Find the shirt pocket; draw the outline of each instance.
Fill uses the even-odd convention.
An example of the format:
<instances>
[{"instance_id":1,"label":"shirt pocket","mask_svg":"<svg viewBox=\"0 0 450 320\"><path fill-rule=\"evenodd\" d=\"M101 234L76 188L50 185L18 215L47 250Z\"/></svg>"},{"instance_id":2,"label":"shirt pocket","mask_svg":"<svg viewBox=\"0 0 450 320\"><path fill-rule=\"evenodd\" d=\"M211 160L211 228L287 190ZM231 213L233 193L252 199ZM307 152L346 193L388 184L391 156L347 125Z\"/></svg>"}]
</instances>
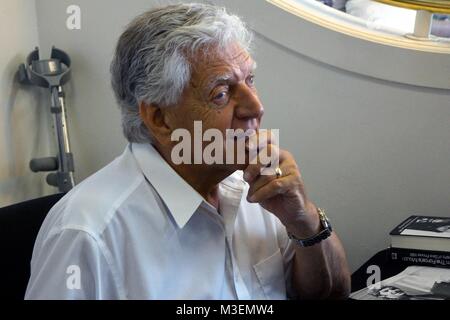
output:
<instances>
[{"instance_id":1,"label":"shirt pocket","mask_svg":"<svg viewBox=\"0 0 450 320\"><path fill-rule=\"evenodd\" d=\"M275 253L254 265L253 267L257 276L260 285L264 294L267 299L276 300L286 300L286 291L284 271L283 261L282 256L280 250L277 250Z\"/></svg>"}]
</instances>

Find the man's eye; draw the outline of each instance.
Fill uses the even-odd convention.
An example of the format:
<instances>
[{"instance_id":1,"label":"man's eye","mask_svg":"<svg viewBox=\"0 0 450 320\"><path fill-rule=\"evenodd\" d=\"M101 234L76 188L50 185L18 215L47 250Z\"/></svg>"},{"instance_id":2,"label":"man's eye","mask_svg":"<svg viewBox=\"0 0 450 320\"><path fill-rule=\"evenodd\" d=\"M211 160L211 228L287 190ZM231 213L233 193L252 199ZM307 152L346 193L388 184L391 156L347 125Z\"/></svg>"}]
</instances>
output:
<instances>
[{"instance_id":1,"label":"man's eye","mask_svg":"<svg viewBox=\"0 0 450 320\"><path fill-rule=\"evenodd\" d=\"M221 92L215 96L214 99L214 100L218 100L222 99L226 97L226 92Z\"/></svg>"},{"instance_id":2,"label":"man's eye","mask_svg":"<svg viewBox=\"0 0 450 320\"><path fill-rule=\"evenodd\" d=\"M253 75L249 76L247 79L247 83L249 86L253 86L255 81L254 77L255 79L255 76Z\"/></svg>"},{"instance_id":3,"label":"man's eye","mask_svg":"<svg viewBox=\"0 0 450 320\"><path fill-rule=\"evenodd\" d=\"M229 96L228 91L221 91L213 97L213 101L212 101L215 105L220 106L224 105L228 102L228 98Z\"/></svg>"}]
</instances>

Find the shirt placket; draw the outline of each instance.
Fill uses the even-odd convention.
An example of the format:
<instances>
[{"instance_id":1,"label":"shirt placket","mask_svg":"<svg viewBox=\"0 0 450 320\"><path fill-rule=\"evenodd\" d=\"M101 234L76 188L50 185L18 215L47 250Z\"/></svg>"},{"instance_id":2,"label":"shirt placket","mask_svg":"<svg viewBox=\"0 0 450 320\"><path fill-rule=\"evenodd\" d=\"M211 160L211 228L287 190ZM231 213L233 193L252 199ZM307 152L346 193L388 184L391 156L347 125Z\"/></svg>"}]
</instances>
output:
<instances>
[{"instance_id":1,"label":"shirt placket","mask_svg":"<svg viewBox=\"0 0 450 320\"><path fill-rule=\"evenodd\" d=\"M250 300L251 298L247 288L239 270L239 268L236 262L236 260L233 253L231 249L232 246L230 241L227 236L226 243L229 257L228 261L229 260L231 264L231 271L233 279L234 286L237 298L237 299L242 300Z\"/></svg>"},{"instance_id":2,"label":"shirt placket","mask_svg":"<svg viewBox=\"0 0 450 320\"><path fill-rule=\"evenodd\" d=\"M223 196L223 216L223 221L225 226L226 244L229 260L231 265L230 268L237 299L242 300L247 300L251 299L249 292L241 274L240 270L233 251L233 237L234 225L242 194L242 190L226 186L223 186L224 193Z\"/></svg>"}]
</instances>

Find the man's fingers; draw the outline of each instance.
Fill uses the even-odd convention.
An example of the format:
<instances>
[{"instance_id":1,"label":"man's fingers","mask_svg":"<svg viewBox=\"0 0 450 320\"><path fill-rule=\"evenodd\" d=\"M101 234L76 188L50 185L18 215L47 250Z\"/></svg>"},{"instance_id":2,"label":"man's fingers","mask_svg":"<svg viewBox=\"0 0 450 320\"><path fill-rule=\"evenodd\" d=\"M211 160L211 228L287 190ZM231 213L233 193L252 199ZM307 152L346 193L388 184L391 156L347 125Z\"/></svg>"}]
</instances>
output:
<instances>
[{"instance_id":1,"label":"man's fingers","mask_svg":"<svg viewBox=\"0 0 450 320\"><path fill-rule=\"evenodd\" d=\"M272 133L271 130L261 130L259 131L258 131L253 135L249 137L246 146L248 152L249 158L249 162L253 161L257 157L261 150L265 149L268 145L273 144L276 142Z\"/></svg>"},{"instance_id":2,"label":"man's fingers","mask_svg":"<svg viewBox=\"0 0 450 320\"><path fill-rule=\"evenodd\" d=\"M285 176L278 178L274 179L267 183L251 194L249 193L247 199L249 202L253 202L258 203L271 198L278 195L286 192L288 187L290 186L290 182L291 178L290 176Z\"/></svg>"},{"instance_id":3,"label":"man's fingers","mask_svg":"<svg viewBox=\"0 0 450 320\"><path fill-rule=\"evenodd\" d=\"M265 168L267 167L275 165L276 167L279 162L280 151L278 146L271 144L269 144L257 154L256 158L253 159L244 171L244 179L250 183L261 174L266 175L271 175L275 174L274 169L276 168Z\"/></svg>"},{"instance_id":4,"label":"man's fingers","mask_svg":"<svg viewBox=\"0 0 450 320\"><path fill-rule=\"evenodd\" d=\"M269 183L273 180L277 179L277 177L275 173L275 170L271 168L264 168L263 170L267 169L273 171L272 174L261 174L252 180L249 187L248 194L251 195L265 185Z\"/></svg>"},{"instance_id":5,"label":"man's fingers","mask_svg":"<svg viewBox=\"0 0 450 320\"><path fill-rule=\"evenodd\" d=\"M250 187L247 195L251 196L255 193L260 189L274 180L281 179L288 177L291 177L295 179L302 179L295 163L285 160L280 164L282 176L277 178L276 174L275 169L270 167L261 169L266 172L267 170L268 174L261 174L254 179L250 184ZM289 182L292 183L297 180L293 180ZM286 181L285 179L282 181Z\"/></svg>"}]
</instances>

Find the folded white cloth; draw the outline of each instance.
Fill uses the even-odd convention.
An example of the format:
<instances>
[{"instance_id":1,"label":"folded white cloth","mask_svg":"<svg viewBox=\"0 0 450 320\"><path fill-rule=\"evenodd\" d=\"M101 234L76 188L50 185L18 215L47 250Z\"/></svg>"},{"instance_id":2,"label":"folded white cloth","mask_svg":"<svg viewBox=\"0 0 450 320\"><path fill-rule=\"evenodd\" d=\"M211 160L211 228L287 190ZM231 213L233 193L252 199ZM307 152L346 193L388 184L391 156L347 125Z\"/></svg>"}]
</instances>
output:
<instances>
[{"instance_id":1,"label":"folded white cloth","mask_svg":"<svg viewBox=\"0 0 450 320\"><path fill-rule=\"evenodd\" d=\"M346 4L346 12L354 16L359 17L367 21L367 27L377 30L388 30L402 34L413 33L416 15L416 11L408 9L396 7L368 0L349 0Z\"/></svg>"}]
</instances>

